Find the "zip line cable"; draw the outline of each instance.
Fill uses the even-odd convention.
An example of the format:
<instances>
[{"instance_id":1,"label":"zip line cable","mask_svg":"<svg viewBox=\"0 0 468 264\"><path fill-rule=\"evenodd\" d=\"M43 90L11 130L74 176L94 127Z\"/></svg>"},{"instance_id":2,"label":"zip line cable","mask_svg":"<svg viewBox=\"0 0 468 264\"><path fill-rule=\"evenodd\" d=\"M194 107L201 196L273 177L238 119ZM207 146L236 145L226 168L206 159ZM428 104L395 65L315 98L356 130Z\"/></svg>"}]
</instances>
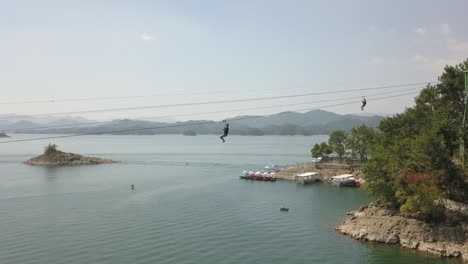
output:
<instances>
[{"instance_id":1,"label":"zip line cable","mask_svg":"<svg viewBox=\"0 0 468 264\"><path fill-rule=\"evenodd\" d=\"M133 107L122 108L104 109L90 110L78 111L66 112L50 113L27 115L21 115L5 118L1 118L0 120L6 120L22 118L43 116L60 115L82 114L85 113L98 113L109 112L122 111L139 110L159 108L164 108L179 107L188 106L209 105L213 104L234 103L243 102L262 101L278 99L291 98L304 97L316 95L331 94L344 93L358 91L385 89L404 87L417 85L415 84L402 84L398 85L376 87L333 91L323 92L309 93L290 95L264 97L241 99L228 100L212 101L203 102L187 103L171 104L161 105L147 106Z\"/></svg>"},{"instance_id":2,"label":"zip line cable","mask_svg":"<svg viewBox=\"0 0 468 264\"><path fill-rule=\"evenodd\" d=\"M6 102L0 102L0 105L26 104L30 104L51 103L69 102L84 101L88 101L111 100L125 99L140 98L144 98L160 96L183 95L201 95L206 94L225 93L223 92L211 91L213 92L183 93L185 92L176 93L168 94L170 93L153 94L145 95L125 96L103 97L97 97L79 98L71 99L73 98L65 99L52 99L36 100L26 101Z\"/></svg>"},{"instance_id":3,"label":"zip line cable","mask_svg":"<svg viewBox=\"0 0 468 264\"><path fill-rule=\"evenodd\" d=\"M206 121L202 122L185 124L177 124L164 126L150 127L138 128L118 130L114 130L98 132L90 133L53 136L36 138L1 141L0 140L0 144L3 144L19 142L35 141L49 139L69 138L74 137L93 135L98 135L116 133L120 133L159 129L180 127L201 125L214 124L218 123L222 123L224 121ZM351 104L360 103L360 101L351 101L351 102L322 106L320 107L297 110L297 112L308 111L326 108L339 106ZM233 122L238 121L250 119L264 118L272 115L268 115L250 116L231 119L228 119L229 122ZM415 94L418 92L413 92L413 93L375 98L369 101L374 101L387 99L410 94Z\"/></svg>"},{"instance_id":4,"label":"zip line cable","mask_svg":"<svg viewBox=\"0 0 468 264\"><path fill-rule=\"evenodd\" d=\"M183 114L170 115L162 116L149 117L134 119L137 120L148 120L160 118L171 118L175 117L188 116L209 114L227 112L234 112L239 111L252 110L290 106L303 105L315 103L337 101L350 99L361 98L361 96L350 97L333 99L322 100L306 102L302 103L284 104L271 106L257 107L249 108L237 109L222 111L214 111L197 113ZM40 126L30 127L24 128L12 129L0 130L3 132L12 132L34 130L38 129L40 130L54 128L72 128L80 126L92 125L105 124L117 122L130 118L124 118L122 119L107 121L101 121L89 122L74 124L62 125ZM424 87L417 87L408 89L396 91L366 95L368 97L380 95L389 94L410 90L421 89ZM412 93L401 94L403 95L414 94Z\"/></svg>"},{"instance_id":5,"label":"zip line cable","mask_svg":"<svg viewBox=\"0 0 468 264\"><path fill-rule=\"evenodd\" d=\"M124 99L139 98L143 98L159 96L182 95L189 95L206 94L225 93L229 91L212 91L191 93L187 93L180 91L179 93L167 94L169 93L156 94L144 95L122 96L97 97L77 98L48 99L40 100L22 101L10 102L8 101L0 102L0 105L28 104L43 103L71 102L80 101L92 101L105 100ZM417 83L412 83L400 85L379 87L363 88L366 89L383 89L388 88L409 86L429 84L434 82L419 82Z\"/></svg>"}]
</instances>

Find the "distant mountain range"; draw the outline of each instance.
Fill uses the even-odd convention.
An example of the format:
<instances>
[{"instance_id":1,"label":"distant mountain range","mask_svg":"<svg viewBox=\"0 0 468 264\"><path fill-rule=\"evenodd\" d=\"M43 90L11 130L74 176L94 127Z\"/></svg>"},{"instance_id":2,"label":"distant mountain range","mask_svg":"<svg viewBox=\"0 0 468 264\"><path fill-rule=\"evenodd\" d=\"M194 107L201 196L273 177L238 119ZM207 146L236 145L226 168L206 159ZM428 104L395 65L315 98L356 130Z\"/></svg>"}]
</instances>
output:
<instances>
[{"instance_id":1,"label":"distant mountain range","mask_svg":"<svg viewBox=\"0 0 468 264\"><path fill-rule=\"evenodd\" d=\"M72 116L63 117L49 116L26 116L14 114L0 114L0 126L6 124L10 124L14 123L18 121L30 121L28 122L44 125L46 124L51 125L54 123L59 124L73 124L87 122L91 121L82 117L76 116L78 117Z\"/></svg>"},{"instance_id":2,"label":"distant mountain range","mask_svg":"<svg viewBox=\"0 0 468 264\"><path fill-rule=\"evenodd\" d=\"M173 123L123 119L105 123L89 125L79 125L85 123L94 122L83 118L56 118L47 123L41 123L28 120L22 120L14 122L10 121L0 121L0 130L16 133L70 134L92 134L96 133L115 134L142 134L146 135L161 134L187 134L189 130L191 134L221 134L223 124L217 123L210 124L211 120L194 120ZM384 117L378 115L370 116L350 114L351 115L341 115L331 112L320 110L314 110L306 113L290 112L283 112L265 117L261 116L239 116L227 119L230 124L230 134L243 135L307 135L328 134L335 130L341 129L348 131L357 126L364 125L376 127ZM45 129L28 129L40 126L54 126L56 127ZM116 132L123 130L134 130L136 131ZM56 126L69 126L70 124L79 126L61 127ZM166 127L162 128L153 129L156 127Z\"/></svg>"}]
</instances>

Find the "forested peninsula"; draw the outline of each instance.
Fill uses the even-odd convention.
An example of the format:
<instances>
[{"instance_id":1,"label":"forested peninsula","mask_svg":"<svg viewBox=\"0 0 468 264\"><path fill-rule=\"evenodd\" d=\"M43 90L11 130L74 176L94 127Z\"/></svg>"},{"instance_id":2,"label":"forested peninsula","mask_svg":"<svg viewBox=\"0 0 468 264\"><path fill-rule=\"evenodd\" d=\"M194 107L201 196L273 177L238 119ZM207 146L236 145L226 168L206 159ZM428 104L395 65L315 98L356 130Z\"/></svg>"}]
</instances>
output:
<instances>
[{"instance_id":1,"label":"forested peninsula","mask_svg":"<svg viewBox=\"0 0 468 264\"><path fill-rule=\"evenodd\" d=\"M382 120L376 130L369 128L356 128L350 136L343 131L333 132L328 143L318 144L311 150L313 155L328 155L332 152L337 153L340 159L349 154L365 161L362 169L366 179L365 190L377 200L373 203L349 214L349 218L342 224L337 227L338 231L357 239L398 245L448 257L457 257L468 261L468 163L461 150L468 147L468 129L462 125L466 111L465 71L468 70L468 60L458 65L445 67L438 84L428 84L415 99L415 105L402 113Z\"/></svg>"}]
</instances>

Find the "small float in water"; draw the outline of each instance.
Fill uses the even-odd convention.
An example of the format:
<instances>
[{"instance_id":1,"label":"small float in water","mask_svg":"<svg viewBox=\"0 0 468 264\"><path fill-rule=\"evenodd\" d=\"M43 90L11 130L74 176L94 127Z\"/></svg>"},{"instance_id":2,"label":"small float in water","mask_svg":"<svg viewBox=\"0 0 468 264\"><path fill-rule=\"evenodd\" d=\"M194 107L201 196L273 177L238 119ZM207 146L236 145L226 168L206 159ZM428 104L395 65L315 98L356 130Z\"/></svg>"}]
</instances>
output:
<instances>
[{"instance_id":1,"label":"small float in water","mask_svg":"<svg viewBox=\"0 0 468 264\"><path fill-rule=\"evenodd\" d=\"M263 172L263 173L259 171L255 173L252 171L246 172L248 171L244 171L243 173L244 175L239 177L242 179L248 180L265 181L275 182L276 180L275 173L269 172Z\"/></svg>"},{"instance_id":2,"label":"small float in water","mask_svg":"<svg viewBox=\"0 0 468 264\"><path fill-rule=\"evenodd\" d=\"M289 208L282 207L284 208L280 208L280 211L287 212L289 211Z\"/></svg>"},{"instance_id":3,"label":"small float in water","mask_svg":"<svg viewBox=\"0 0 468 264\"><path fill-rule=\"evenodd\" d=\"M338 186L343 187L359 187L361 186L361 182L355 178L352 174L342 174L344 175L340 175L331 177L332 181L332 183Z\"/></svg>"}]
</instances>

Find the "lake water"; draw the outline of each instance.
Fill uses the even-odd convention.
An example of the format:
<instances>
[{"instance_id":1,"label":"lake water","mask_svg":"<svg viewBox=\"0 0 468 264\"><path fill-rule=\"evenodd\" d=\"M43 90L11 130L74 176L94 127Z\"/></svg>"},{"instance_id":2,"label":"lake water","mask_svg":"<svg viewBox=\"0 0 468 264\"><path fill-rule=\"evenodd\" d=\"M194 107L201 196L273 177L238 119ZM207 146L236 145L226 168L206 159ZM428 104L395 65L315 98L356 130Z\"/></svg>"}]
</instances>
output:
<instances>
[{"instance_id":1,"label":"lake water","mask_svg":"<svg viewBox=\"0 0 468 264\"><path fill-rule=\"evenodd\" d=\"M123 163L91 166L46 168L23 165L23 161L42 152L48 141L36 141L6 144L0 144L0 263L217 263L392 263L457 263L398 247L359 242L337 233L333 227L343 220L347 211L354 210L371 200L359 189L339 188L326 184L319 184L305 187L285 182L254 182L240 180L238 176L242 170L256 170L270 164L291 164L310 160L310 148L313 144L328 139L324 136L298 137L265 136L261 137L229 136L223 145L216 136L198 136L194 137L170 135L148 136L112 136L104 135L53 140L61 150L119 160ZM13 139L37 137L33 135L13 135ZM289 213L280 212L279 207L290 207ZM135 184L135 190L130 190L130 184Z\"/></svg>"}]
</instances>

